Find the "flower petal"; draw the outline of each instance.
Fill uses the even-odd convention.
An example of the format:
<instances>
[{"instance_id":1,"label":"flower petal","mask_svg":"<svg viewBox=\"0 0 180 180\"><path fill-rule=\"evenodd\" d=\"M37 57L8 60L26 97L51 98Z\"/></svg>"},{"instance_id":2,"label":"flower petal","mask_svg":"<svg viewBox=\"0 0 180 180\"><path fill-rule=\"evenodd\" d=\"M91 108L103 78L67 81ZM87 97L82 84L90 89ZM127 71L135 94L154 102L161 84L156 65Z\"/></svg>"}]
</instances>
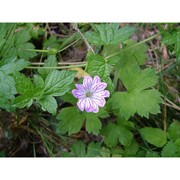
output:
<instances>
[{"instance_id":1,"label":"flower petal","mask_svg":"<svg viewBox=\"0 0 180 180\"><path fill-rule=\"evenodd\" d=\"M101 83L93 84L91 88L91 92L96 93L102 91L107 87L107 83L103 82L99 82Z\"/></svg>"},{"instance_id":2,"label":"flower petal","mask_svg":"<svg viewBox=\"0 0 180 180\"><path fill-rule=\"evenodd\" d=\"M86 103L85 99L86 101L85 97L84 99L79 99L77 103L78 106L81 111L83 111L85 107L85 101Z\"/></svg>"},{"instance_id":3,"label":"flower petal","mask_svg":"<svg viewBox=\"0 0 180 180\"><path fill-rule=\"evenodd\" d=\"M72 92L73 96L79 99L86 97L85 96L85 92L81 90L74 89L73 91L72 89Z\"/></svg>"},{"instance_id":4,"label":"flower petal","mask_svg":"<svg viewBox=\"0 0 180 180\"><path fill-rule=\"evenodd\" d=\"M110 94L108 90L103 90L105 91L102 91L92 94L96 96L102 96L100 97L106 98L110 96Z\"/></svg>"},{"instance_id":5,"label":"flower petal","mask_svg":"<svg viewBox=\"0 0 180 180\"><path fill-rule=\"evenodd\" d=\"M98 106L103 107L104 106L106 102L104 98L100 96L93 95L93 100Z\"/></svg>"},{"instance_id":6,"label":"flower petal","mask_svg":"<svg viewBox=\"0 0 180 180\"><path fill-rule=\"evenodd\" d=\"M83 81L83 85L86 90L89 90L91 88L92 84L92 77L88 76L85 76Z\"/></svg>"},{"instance_id":7,"label":"flower petal","mask_svg":"<svg viewBox=\"0 0 180 180\"><path fill-rule=\"evenodd\" d=\"M76 88L79 90L85 91L85 89L83 85L81 84L75 84Z\"/></svg>"},{"instance_id":8,"label":"flower petal","mask_svg":"<svg viewBox=\"0 0 180 180\"><path fill-rule=\"evenodd\" d=\"M92 112L96 113L99 112L99 108L97 104L95 103L93 99L91 99L91 103L93 108Z\"/></svg>"},{"instance_id":9,"label":"flower petal","mask_svg":"<svg viewBox=\"0 0 180 180\"><path fill-rule=\"evenodd\" d=\"M88 112L92 112L93 110L92 102L91 102L90 98L86 98L85 106L85 110Z\"/></svg>"},{"instance_id":10,"label":"flower petal","mask_svg":"<svg viewBox=\"0 0 180 180\"><path fill-rule=\"evenodd\" d=\"M92 84L96 84L100 82L101 82L101 80L99 76L95 76L93 79Z\"/></svg>"}]
</instances>

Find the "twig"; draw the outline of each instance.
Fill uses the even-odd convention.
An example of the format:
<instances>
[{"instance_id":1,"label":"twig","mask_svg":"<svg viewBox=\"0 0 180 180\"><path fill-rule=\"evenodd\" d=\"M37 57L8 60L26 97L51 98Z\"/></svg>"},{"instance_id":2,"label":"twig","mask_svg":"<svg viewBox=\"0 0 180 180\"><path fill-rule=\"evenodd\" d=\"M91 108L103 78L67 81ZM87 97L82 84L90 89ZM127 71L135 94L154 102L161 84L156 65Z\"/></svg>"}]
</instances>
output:
<instances>
[{"instance_id":1,"label":"twig","mask_svg":"<svg viewBox=\"0 0 180 180\"><path fill-rule=\"evenodd\" d=\"M165 102L162 103L166 105L180 111L180 107L175 104L165 97L164 97L165 101L167 101L168 103ZM170 103L168 104L168 103Z\"/></svg>"},{"instance_id":2,"label":"twig","mask_svg":"<svg viewBox=\"0 0 180 180\"><path fill-rule=\"evenodd\" d=\"M77 24L74 24L73 27L80 35L83 39L88 49L88 52L90 49L93 53L94 55L94 51L93 48L92 48L87 40L81 31L78 29Z\"/></svg>"}]
</instances>

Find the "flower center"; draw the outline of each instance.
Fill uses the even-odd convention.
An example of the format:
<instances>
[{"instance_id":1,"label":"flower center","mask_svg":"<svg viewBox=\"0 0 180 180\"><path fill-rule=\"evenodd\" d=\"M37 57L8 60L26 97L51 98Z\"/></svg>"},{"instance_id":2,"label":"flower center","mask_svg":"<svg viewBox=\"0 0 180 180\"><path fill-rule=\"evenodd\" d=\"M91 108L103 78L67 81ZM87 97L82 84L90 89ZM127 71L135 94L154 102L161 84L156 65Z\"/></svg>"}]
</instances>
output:
<instances>
[{"instance_id":1,"label":"flower center","mask_svg":"<svg viewBox=\"0 0 180 180\"><path fill-rule=\"evenodd\" d=\"M90 92L86 92L86 97L90 97L91 95L91 93Z\"/></svg>"}]
</instances>

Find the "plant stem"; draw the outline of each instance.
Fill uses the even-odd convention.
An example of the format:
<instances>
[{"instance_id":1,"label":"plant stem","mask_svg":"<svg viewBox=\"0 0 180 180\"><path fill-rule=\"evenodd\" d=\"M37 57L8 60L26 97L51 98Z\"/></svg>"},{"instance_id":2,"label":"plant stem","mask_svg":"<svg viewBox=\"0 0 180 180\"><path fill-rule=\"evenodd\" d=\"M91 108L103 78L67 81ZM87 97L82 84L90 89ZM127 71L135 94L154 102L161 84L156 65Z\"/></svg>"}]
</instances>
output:
<instances>
[{"instance_id":1,"label":"plant stem","mask_svg":"<svg viewBox=\"0 0 180 180\"><path fill-rule=\"evenodd\" d=\"M82 67L86 66L86 62L85 64L73 65L68 66L64 66L58 67L60 66L54 67L37 67L31 66L25 68L27 69L66 69L71 68Z\"/></svg>"},{"instance_id":2,"label":"plant stem","mask_svg":"<svg viewBox=\"0 0 180 180\"><path fill-rule=\"evenodd\" d=\"M156 37L157 36L159 36L159 34L156 34L142 41L127 48L122 50L121 51L110 55L105 58L105 60L106 60L119 54L125 51L135 47L148 41Z\"/></svg>"}]
</instances>

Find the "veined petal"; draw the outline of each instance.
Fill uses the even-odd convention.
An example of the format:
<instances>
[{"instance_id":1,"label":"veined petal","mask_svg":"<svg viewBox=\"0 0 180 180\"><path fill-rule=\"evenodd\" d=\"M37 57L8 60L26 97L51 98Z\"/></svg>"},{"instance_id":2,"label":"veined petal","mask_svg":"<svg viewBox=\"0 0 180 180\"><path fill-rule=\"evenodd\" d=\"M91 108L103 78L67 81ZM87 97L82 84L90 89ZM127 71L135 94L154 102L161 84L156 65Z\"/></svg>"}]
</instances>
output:
<instances>
[{"instance_id":1,"label":"veined petal","mask_svg":"<svg viewBox=\"0 0 180 180\"><path fill-rule=\"evenodd\" d=\"M92 84L96 84L100 82L101 82L100 77L99 76L95 76L93 79Z\"/></svg>"},{"instance_id":2,"label":"veined petal","mask_svg":"<svg viewBox=\"0 0 180 180\"><path fill-rule=\"evenodd\" d=\"M93 99L92 97L93 100L98 106L103 107L104 107L104 106L106 102L104 98L100 96L93 95Z\"/></svg>"},{"instance_id":3,"label":"veined petal","mask_svg":"<svg viewBox=\"0 0 180 180\"><path fill-rule=\"evenodd\" d=\"M93 106L91 101L90 98L86 98L85 106L85 110L88 112L92 112L93 110Z\"/></svg>"},{"instance_id":4,"label":"veined petal","mask_svg":"<svg viewBox=\"0 0 180 180\"><path fill-rule=\"evenodd\" d=\"M76 88L79 90L85 91L85 89L83 85L81 84L75 84Z\"/></svg>"},{"instance_id":5,"label":"veined petal","mask_svg":"<svg viewBox=\"0 0 180 180\"><path fill-rule=\"evenodd\" d=\"M99 112L99 108L97 104L95 103L93 99L91 99L91 103L93 108L92 112L96 113Z\"/></svg>"},{"instance_id":6,"label":"veined petal","mask_svg":"<svg viewBox=\"0 0 180 180\"><path fill-rule=\"evenodd\" d=\"M83 111L85 107L85 101L86 103L85 99L86 101L85 97L84 99L79 99L77 103L78 106L81 111Z\"/></svg>"},{"instance_id":7,"label":"veined petal","mask_svg":"<svg viewBox=\"0 0 180 180\"><path fill-rule=\"evenodd\" d=\"M83 85L87 91L88 90L91 88L92 84L92 77L88 76L85 76L83 81Z\"/></svg>"},{"instance_id":8,"label":"veined petal","mask_svg":"<svg viewBox=\"0 0 180 180\"><path fill-rule=\"evenodd\" d=\"M85 92L81 90L77 90L76 89L72 90L72 92L73 96L79 99L86 97L85 96Z\"/></svg>"},{"instance_id":9,"label":"veined petal","mask_svg":"<svg viewBox=\"0 0 180 180\"><path fill-rule=\"evenodd\" d=\"M103 82L102 83L100 82L96 84L94 84L92 85L91 90L94 94L95 93L102 91L107 87L107 83Z\"/></svg>"},{"instance_id":10,"label":"veined petal","mask_svg":"<svg viewBox=\"0 0 180 180\"><path fill-rule=\"evenodd\" d=\"M110 94L108 90L103 90L105 91L102 91L92 94L96 96L102 96L100 97L106 98L110 96Z\"/></svg>"}]
</instances>

